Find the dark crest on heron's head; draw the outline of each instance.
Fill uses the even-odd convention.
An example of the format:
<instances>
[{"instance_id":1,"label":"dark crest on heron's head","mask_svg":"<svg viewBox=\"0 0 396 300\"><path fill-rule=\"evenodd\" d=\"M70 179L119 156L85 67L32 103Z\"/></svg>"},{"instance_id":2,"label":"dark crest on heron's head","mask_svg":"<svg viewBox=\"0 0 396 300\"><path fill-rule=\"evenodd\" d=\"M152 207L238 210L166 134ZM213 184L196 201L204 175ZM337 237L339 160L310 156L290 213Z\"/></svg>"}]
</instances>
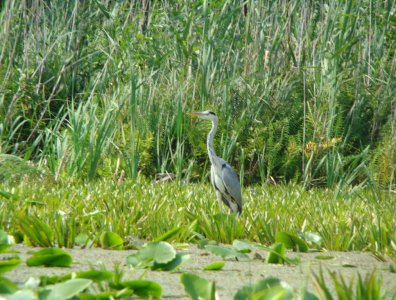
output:
<instances>
[{"instance_id":1,"label":"dark crest on heron's head","mask_svg":"<svg viewBox=\"0 0 396 300\"><path fill-rule=\"evenodd\" d=\"M208 111L209 114L216 116L216 114L212 111Z\"/></svg>"}]
</instances>

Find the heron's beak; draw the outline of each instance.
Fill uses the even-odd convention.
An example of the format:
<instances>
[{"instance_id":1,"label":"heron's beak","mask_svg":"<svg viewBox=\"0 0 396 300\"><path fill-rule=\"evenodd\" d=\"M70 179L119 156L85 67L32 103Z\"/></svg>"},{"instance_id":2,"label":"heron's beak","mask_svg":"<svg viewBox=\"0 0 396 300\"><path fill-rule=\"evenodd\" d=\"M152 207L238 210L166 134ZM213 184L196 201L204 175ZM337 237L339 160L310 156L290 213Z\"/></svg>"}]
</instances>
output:
<instances>
[{"instance_id":1,"label":"heron's beak","mask_svg":"<svg viewBox=\"0 0 396 300\"><path fill-rule=\"evenodd\" d=\"M204 114L200 112L189 112L188 114L192 116L198 117L203 116L204 116Z\"/></svg>"}]
</instances>

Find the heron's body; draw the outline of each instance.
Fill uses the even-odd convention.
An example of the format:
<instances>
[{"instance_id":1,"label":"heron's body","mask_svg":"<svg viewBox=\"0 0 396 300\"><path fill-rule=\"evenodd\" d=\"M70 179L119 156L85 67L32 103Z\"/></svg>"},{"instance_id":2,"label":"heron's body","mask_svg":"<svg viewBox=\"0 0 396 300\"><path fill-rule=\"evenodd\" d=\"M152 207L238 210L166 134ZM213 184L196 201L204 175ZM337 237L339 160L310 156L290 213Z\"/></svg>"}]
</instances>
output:
<instances>
[{"instance_id":1,"label":"heron's body","mask_svg":"<svg viewBox=\"0 0 396 300\"><path fill-rule=\"evenodd\" d=\"M212 111L205 111L203 112L195 112L191 114L200 118L210 120L212 121L212 128L209 133L207 139L207 145L208 153L211 164L211 183L215 190L220 208L222 202L230 208L232 212L240 214L242 211L242 199L240 183L237 175L230 165L223 159L216 155L213 145L213 138L217 130L218 124L218 118Z\"/></svg>"}]
</instances>

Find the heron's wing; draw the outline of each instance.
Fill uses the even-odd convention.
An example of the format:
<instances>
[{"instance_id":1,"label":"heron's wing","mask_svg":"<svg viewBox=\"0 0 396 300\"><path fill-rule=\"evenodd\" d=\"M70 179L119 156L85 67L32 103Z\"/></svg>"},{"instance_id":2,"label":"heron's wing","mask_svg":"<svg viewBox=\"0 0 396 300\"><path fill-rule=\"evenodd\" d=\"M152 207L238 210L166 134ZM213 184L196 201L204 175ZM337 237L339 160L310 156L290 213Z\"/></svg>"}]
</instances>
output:
<instances>
[{"instance_id":1,"label":"heron's wing","mask_svg":"<svg viewBox=\"0 0 396 300\"><path fill-rule=\"evenodd\" d=\"M239 179L237 175L231 166L230 166L224 161L221 166L221 170L222 178L224 185L228 193L236 203L238 207L238 208L239 213L242 209L242 198L240 184Z\"/></svg>"}]
</instances>

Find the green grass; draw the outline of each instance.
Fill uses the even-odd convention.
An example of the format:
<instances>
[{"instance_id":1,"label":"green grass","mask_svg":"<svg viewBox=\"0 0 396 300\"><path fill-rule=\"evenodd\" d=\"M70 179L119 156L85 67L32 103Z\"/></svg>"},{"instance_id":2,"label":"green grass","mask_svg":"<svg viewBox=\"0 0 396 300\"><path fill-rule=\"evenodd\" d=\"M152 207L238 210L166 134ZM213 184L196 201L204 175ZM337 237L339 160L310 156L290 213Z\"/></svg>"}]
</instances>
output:
<instances>
[{"instance_id":1,"label":"green grass","mask_svg":"<svg viewBox=\"0 0 396 300\"><path fill-rule=\"evenodd\" d=\"M329 250L355 251L370 251L388 254L395 258L396 231L394 220L394 213L396 206L396 197L379 199L370 191L365 189L338 193L321 189L308 191L297 185L271 186L254 186L243 190L244 210L241 217L236 219L231 215L227 217L219 213L214 192L208 184L181 184L174 182L157 184L139 177L137 181L126 181L118 184L111 179L88 183L65 183L46 180L23 181L17 184L8 183L1 185L2 195L0 220L4 230L20 238L34 229L24 229L24 222L45 233L43 245L50 245L45 241L50 240L53 245L73 246L76 236L81 233L87 234L98 246L100 235L105 231L115 232L125 240L130 237L153 240L178 227L184 228L171 235L172 240L180 242L196 242L203 236L209 240L230 243L235 239L245 239L269 245L275 242L275 233L280 232L289 232L295 234L302 232L315 232L322 237L322 247Z\"/></svg>"}]
</instances>

